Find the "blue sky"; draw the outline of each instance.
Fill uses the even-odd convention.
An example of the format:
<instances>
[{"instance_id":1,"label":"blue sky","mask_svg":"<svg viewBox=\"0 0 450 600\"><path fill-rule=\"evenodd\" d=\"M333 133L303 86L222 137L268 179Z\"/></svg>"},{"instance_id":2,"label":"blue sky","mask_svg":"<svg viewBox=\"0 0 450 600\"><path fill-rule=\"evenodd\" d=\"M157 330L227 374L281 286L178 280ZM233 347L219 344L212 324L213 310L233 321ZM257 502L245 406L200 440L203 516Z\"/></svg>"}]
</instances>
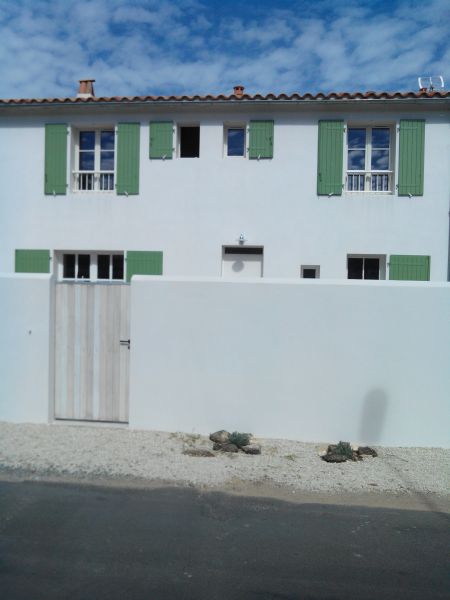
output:
<instances>
[{"instance_id":1,"label":"blue sky","mask_svg":"<svg viewBox=\"0 0 450 600\"><path fill-rule=\"evenodd\" d=\"M0 97L45 97L74 96L79 78L94 78L96 95L189 94L230 93L234 84L243 84L248 93L391 90L416 90L418 75L442 75L450 88L450 0L394 0L390 1L342 0L177 0L0 0Z\"/></svg>"}]
</instances>

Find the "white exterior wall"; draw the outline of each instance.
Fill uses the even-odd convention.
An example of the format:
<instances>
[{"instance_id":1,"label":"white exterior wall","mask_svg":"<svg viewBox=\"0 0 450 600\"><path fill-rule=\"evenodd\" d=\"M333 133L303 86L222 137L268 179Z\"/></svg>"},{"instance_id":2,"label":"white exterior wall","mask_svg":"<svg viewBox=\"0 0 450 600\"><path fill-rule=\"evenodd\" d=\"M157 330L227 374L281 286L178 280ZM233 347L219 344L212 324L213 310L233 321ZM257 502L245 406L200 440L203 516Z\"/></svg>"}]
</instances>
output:
<instances>
[{"instance_id":1,"label":"white exterior wall","mask_svg":"<svg viewBox=\"0 0 450 600\"><path fill-rule=\"evenodd\" d=\"M445 283L284 281L266 280L228 282L221 280L188 280L138 276L132 281L130 427L206 433L219 429L250 431L259 436L330 442L342 439L365 443L399 446L449 446L450 342L450 285Z\"/></svg>"},{"instance_id":2,"label":"white exterior wall","mask_svg":"<svg viewBox=\"0 0 450 600\"><path fill-rule=\"evenodd\" d=\"M51 402L53 397L53 366L52 283L49 275L14 275L0 274L0 311L2 315L2 323L0 341L1 372L0 377L0 420L18 422L46 423L49 419Z\"/></svg>"},{"instance_id":3,"label":"white exterior wall","mask_svg":"<svg viewBox=\"0 0 450 600\"><path fill-rule=\"evenodd\" d=\"M346 278L346 256L350 254L413 254L431 255L431 280L447 280L448 257L450 174L450 124L445 108L427 111L419 106L394 106L354 105L329 111L329 103L323 107L299 108L288 106L182 106L183 110L167 106L125 107L120 112L113 107L20 108L0 116L1 137L2 201L0 205L0 271L14 271L14 249L19 248L62 250L162 250L164 254L164 274L171 276L220 276L223 246L236 244L240 233L244 233L250 245L264 245L264 276L298 278L301 264L320 265L320 278ZM341 118L352 123L397 125L401 118L425 118L425 191L423 197L399 197L395 194L345 193L340 197L316 196L318 119ZM65 122L72 126L113 126L122 121L141 122L140 194L136 196L118 196L114 193L78 192L56 197L44 195L44 123ZM274 118L274 159L261 161L223 157L223 122L246 122L255 118ZM149 160L149 120L173 119L175 123L201 123L200 159ZM73 158L68 152L68 181Z\"/></svg>"}]
</instances>

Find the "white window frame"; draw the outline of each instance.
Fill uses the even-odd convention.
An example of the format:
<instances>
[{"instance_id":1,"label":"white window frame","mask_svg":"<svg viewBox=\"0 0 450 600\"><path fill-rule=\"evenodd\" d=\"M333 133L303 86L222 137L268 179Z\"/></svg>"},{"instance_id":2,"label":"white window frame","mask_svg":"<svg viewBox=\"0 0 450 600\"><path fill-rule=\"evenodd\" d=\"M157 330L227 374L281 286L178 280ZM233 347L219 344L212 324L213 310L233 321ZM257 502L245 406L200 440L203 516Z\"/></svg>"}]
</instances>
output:
<instances>
[{"instance_id":1,"label":"white window frame","mask_svg":"<svg viewBox=\"0 0 450 600\"><path fill-rule=\"evenodd\" d=\"M72 128L72 154L73 158L72 163L72 191L81 193L90 192L111 193L115 191L116 176L117 164L117 133L116 128L112 125L107 125L95 126L90 126ZM90 132L95 131L94 170L90 171L79 169L79 161L80 149L79 138L81 132ZM106 171L100 170L101 146L101 132L112 132L114 135L114 169Z\"/></svg>"},{"instance_id":2,"label":"white window frame","mask_svg":"<svg viewBox=\"0 0 450 600\"><path fill-rule=\"evenodd\" d=\"M311 269L315 271L315 275L314 279L319 279L320 277L320 265L301 265L300 275L303 280L304 276L304 270L309 269L307 270Z\"/></svg>"},{"instance_id":3,"label":"white window frame","mask_svg":"<svg viewBox=\"0 0 450 600\"><path fill-rule=\"evenodd\" d=\"M86 282L91 282L111 284L118 283L122 283L126 282L126 268L125 251L100 251L78 250L62 250L55 253L56 259L56 270L57 280L61 282L75 282L79 283ZM76 277L64 278L64 255L69 254L75 255L75 273L77 272L78 266L78 259L79 255L90 255L90 269L89 278L78 278ZM110 255L109 275L109 279L98 278L98 255ZM123 256L123 279L112 279L112 255L119 255Z\"/></svg>"},{"instance_id":4,"label":"white window frame","mask_svg":"<svg viewBox=\"0 0 450 600\"><path fill-rule=\"evenodd\" d=\"M396 145L396 128L394 123L390 122L370 123L364 122L360 123L354 122L346 123L345 132L344 155L344 169L345 193L354 194L365 194L369 193L376 194L394 194L395 188L395 167ZM389 129L390 140L389 147L389 170L372 171L371 167L372 145L372 129ZM365 166L364 170L348 170L348 154L349 150L348 143L348 131L351 129L366 129ZM388 190L372 190L372 175L384 176L388 175ZM362 176L364 181L364 189L349 189L350 177L354 176Z\"/></svg>"},{"instance_id":5,"label":"white window frame","mask_svg":"<svg viewBox=\"0 0 450 600\"><path fill-rule=\"evenodd\" d=\"M247 145L248 139L248 123L244 122L225 122L223 128L223 157L227 159L246 159L248 156L248 149ZM234 156L228 156L228 131L231 129L242 129L244 132L244 146L242 155Z\"/></svg>"},{"instance_id":6,"label":"white window frame","mask_svg":"<svg viewBox=\"0 0 450 600\"><path fill-rule=\"evenodd\" d=\"M370 280L364 278L364 261L362 272L363 277L360 279L349 279L348 274L348 259L351 258L374 259L379 259L379 274L378 281L379 281L386 280L387 264L387 255L383 254L359 254L351 253L347 255L346 260L347 280L352 281L376 281L378 280Z\"/></svg>"}]
</instances>

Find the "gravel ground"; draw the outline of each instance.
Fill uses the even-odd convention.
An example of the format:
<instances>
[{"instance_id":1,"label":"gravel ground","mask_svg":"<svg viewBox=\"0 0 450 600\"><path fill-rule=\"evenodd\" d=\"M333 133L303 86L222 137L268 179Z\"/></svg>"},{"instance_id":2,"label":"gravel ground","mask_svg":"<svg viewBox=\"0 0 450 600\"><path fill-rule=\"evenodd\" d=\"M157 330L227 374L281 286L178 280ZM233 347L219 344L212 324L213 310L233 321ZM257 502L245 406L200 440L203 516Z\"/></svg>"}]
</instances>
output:
<instances>
[{"instance_id":1,"label":"gravel ground","mask_svg":"<svg viewBox=\"0 0 450 600\"><path fill-rule=\"evenodd\" d=\"M262 454L256 457L243 454L217 454L214 458L183 456L183 450L191 448L213 448L208 438L194 434L154 432L108 427L97 427L58 423L46 425L0 423L0 469L4 472L25 472L44 477L58 475L69 477L129 478L212 488L232 487L237 484L263 485L305 492L336 493L358 493L427 494L448 495L450 488L450 449L434 448L404 448L376 447L379 458L366 457L363 461L329 464L321 460L317 453L327 445L286 440L260 439Z\"/></svg>"}]
</instances>

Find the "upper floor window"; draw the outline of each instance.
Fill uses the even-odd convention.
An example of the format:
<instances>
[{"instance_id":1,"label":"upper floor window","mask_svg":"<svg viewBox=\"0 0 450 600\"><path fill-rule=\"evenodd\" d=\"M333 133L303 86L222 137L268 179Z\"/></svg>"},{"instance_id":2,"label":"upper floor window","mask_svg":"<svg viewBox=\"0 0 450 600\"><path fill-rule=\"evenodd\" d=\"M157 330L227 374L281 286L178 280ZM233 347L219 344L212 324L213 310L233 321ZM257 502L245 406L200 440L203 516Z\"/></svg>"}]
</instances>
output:
<instances>
[{"instance_id":1,"label":"upper floor window","mask_svg":"<svg viewBox=\"0 0 450 600\"><path fill-rule=\"evenodd\" d=\"M200 127L196 125L194 126L179 126L179 156L182 158L196 158L200 156Z\"/></svg>"},{"instance_id":2,"label":"upper floor window","mask_svg":"<svg viewBox=\"0 0 450 600\"><path fill-rule=\"evenodd\" d=\"M110 129L96 129L79 131L75 147L75 168L73 172L74 180L74 189L82 191L114 191L115 140L114 130Z\"/></svg>"},{"instance_id":3,"label":"upper floor window","mask_svg":"<svg viewBox=\"0 0 450 600\"><path fill-rule=\"evenodd\" d=\"M347 191L358 191L389 192L393 190L392 149L392 135L390 127L349 127L347 134L347 180L346 187Z\"/></svg>"},{"instance_id":4,"label":"upper floor window","mask_svg":"<svg viewBox=\"0 0 450 600\"><path fill-rule=\"evenodd\" d=\"M246 144L246 134L245 125L239 126L229 126L225 128L225 148L226 156L234 157L235 156L241 157L245 157L246 153L245 142Z\"/></svg>"}]
</instances>

